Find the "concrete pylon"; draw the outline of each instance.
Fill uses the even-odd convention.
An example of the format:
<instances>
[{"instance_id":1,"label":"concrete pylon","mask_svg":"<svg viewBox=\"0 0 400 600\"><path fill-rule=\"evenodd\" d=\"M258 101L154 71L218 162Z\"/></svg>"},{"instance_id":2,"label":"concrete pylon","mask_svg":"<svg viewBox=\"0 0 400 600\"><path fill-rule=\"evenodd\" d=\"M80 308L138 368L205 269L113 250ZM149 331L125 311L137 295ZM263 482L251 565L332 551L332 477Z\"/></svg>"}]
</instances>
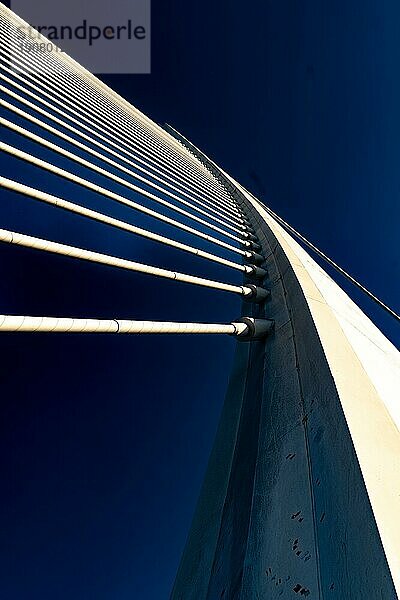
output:
<instances>
[{"instance_id":1,"label":"concrete pylon","mask_svg":"<svg viewBox=\"0 0 400 600\"><path fill-rule=\"evenodd\" d=\"M344 292L250 194L238 186L262 248L271 296L265 307L266 316L275 321L274 333L264 341L238 347L221 420L194 519L172 593L172 600L288 599L393 600L399 597L400 579L400 354Z\"/></svg>"}]
</instances>

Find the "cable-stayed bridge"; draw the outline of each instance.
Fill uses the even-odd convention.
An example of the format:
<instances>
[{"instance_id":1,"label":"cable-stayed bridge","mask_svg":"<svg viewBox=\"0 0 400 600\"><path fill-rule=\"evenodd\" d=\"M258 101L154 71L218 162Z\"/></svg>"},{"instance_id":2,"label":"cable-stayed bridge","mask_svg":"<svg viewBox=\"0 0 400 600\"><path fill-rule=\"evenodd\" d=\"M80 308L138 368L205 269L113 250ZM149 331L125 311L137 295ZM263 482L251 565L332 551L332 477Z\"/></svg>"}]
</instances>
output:
<instances>
[{"instance_id":1,"label":"cable-stayed bridge","mask_svg":"<svg viewBox=\"0 0 400 600\"><path fill-rule=\"evenodd\" d=\"M76 246L18 230L0 229L2 245L17 246L150 276L160 282L164 280L232 295L241 300L240 315L227 315L225 322L179 322L126 319L117 314L110 318L38 314L9 314L0 316L0 332L229 335L239 342L220 424L196 512L172 593L174 599L298 598L395 599L400 588L400 528L397 517L400 510L400 404L399 400L400 360L397 350L295 240L290 227L173 128L158 126L63 52L26 54L18 45L18 29L24 22L2 5L0 12L0 71L3 153L22 166L17 179L1 172L0 183L6 202L23 197L76 219L103 224L109 232L120 231L183 256L190 270L171 268L93 250L86 242ZM65 182L65 193L55 194L50 177ZM216 265L226 276L217 279L205 273ZM97 201L79 201L90 192ZM34 182L23 175L35 172Z\"/></svg>"}]
</instances>

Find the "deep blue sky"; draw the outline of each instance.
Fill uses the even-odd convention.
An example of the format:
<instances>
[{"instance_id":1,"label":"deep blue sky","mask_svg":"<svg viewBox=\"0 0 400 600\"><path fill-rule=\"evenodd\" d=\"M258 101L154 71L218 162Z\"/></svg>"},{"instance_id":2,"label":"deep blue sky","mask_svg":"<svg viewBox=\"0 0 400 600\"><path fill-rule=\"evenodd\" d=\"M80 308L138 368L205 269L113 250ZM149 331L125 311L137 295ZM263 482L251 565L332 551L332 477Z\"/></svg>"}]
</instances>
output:
<instances>
[{"instance_id":1,"label":"deep blue sky","mask_svg":"<svg viewBox=\"0 0 400 600\"><path fill-rule=\"evenodd\" d=\"M231 339L35 336L3 336L0 348L1 424L0 449L2 480L1 513L0 596L12 600L164 599L168 597L202 480L222 404L235 346ZM104 80L155 120L170 122L387 303L398 309L399 264L400 124L400 6L395 2L285 2L221 3L153 0L153 68L150 76L108 76ZM147 278L19 249L0 248L1 312L160 319L226 321L240 313L239 301L225 294L200 290ZM62 241L132 258L234 281L232 273L161 248L7 193L2 196L0 214L2 226ZM73 187L2 157L0 172L64 195L71 198ZM346 288L393 342L400 344L400 326L345 284ZM75 199L128 218L128 212L83 192ZM33 145L24 145L39 156L50 156ZM10 144L18 141L16 136L5 135Z\"/></svg>"}]
</instances>

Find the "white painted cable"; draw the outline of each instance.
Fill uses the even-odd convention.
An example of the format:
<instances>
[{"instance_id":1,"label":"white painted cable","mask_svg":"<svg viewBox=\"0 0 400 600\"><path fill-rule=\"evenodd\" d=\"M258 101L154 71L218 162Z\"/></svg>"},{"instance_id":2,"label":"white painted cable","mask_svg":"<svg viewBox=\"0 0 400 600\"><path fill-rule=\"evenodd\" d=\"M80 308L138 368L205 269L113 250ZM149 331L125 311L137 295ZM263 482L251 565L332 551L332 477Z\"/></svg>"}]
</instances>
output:
<instances>
[{"instance_id":1,"label":"white painted cable","mask_svg":"<svg viewBox=\"0 0 400 600\"><path fill-rule=\"evenodd\" d=\"M19 159L34 165L60 177L64 178L103 196L111 199L149 216L181 230L219 246L225 249L246 257L246 251L231 245L217 238L213 237L185 224L175 220L116 193L108 189L91 182L72 173L34 156L10 145L0 142L0 150L9 154ZM152 199L152 195L144 190L141 194ZM159 199L158 202L165 203Z\"/></svg>"},{"instance_id":2,"label":"white painted cable","mask_svg":"<svg viewBox=\"0 0 400 600\"><path fill-rule=\"evenodd\" d=\"M197 256L235 269L247 273L253 273L253 269L247 265L242 265L213 254L166 237L138 227L128 223L68 201L4 177L0 176L0 187L35 199L94 220L129 232L140 236L189 253Z\"/></svg>"},{"instance_id":3,"label":"white painted cable","mask_svg":"<svg viewBox=\"0 0 400 600\"><path fill-rule=\"evenodd\" d=\"M245 323L237 322L226 324L184 323L124 320L120 319L91 319L56 317L43 317L0 315L0 332L57 333L103 333L126 334L224 334L240 336L247 333L248 328Z\"/></svg>"},{"instance_id":4,"label":"white painted cable","mask_svg":"<svg viewBox=\"0 0 400 600\"><path fill-rule=\"evenodd\" d=\"M19 233L14 231L0 229L0 242L24 247L96 263L104 265L154 276L175 281L228 292L234 293L244 297L253 295L252 289L246 286L240 286L194 276L153 266L92 251Z\"/></svg>"},{"instance_id":5,"label":"white painted cable","mask_svg":"<svg viewBox=\"0 0 400 600\"><path fill-rule=\"evenodd\" d=\"M19 59L14 55L17 53L19 54L19 58L28 64L29 64L33 65L24 57L22 53L17 51L18 52L13 52L13 66L16 66L15 63ZM45 60L38 56L36 58L35 56L36 61L35 63L36 69L35 74L37 79L39 77L43 78L43 74L37 73L37 67L39 62L40 64L40 60ZM95 107L91 105L87 106L91 109L89 110L94 110L96 107L96 111L102 110L104 102L104 96L100 105L100 106ZM46 56L47 60L44 64L45 66L45 70L48 71L49 69L49 62L54 61L54 60L51 55L47 58ZM12 36L10 30L9 32L10 27L6 28L8 45L10 45L10 41L12 40ZM225 194L225 190L224 190L219 183L217 188L220 193L221 191ZM105 115L108 121L114 116L110 114ZM49 85L51 86L55 85L46 79L44 80L47 81L47 89ZM61 93L65 96L65 91L59 89L59 93ZM125 138L121 138L125 141L122 143L126 144L127 142ZM81 98L81 102L85 102L85 98ZM57 79L61 79L58 73L56 74L58 75ZM80 108L75 105L75 109L79 109ZM126 126L126 121L125 119L124 126L125 128ZM157 143L160 144L161 140L159 139ZM163 146L165 146L165 143L163 139ZM153 146L152 148L151 147L152 151L154 150ZM87 96L87 92L86 91L85 96ZM9 55L7 55L7 58L9 58ZM67 87L71 87L68 84ZM187 169L185 169L185 172L187 172ZM198 181L198 178L195 180ZM91 91L93 90L88 90Z\"/></svg>"},{"instance_id":6,"label":"white painted cable","mask_svg":"<svg viewBox=\"0 0 400 600\"><path fill-rule=\"evenodd\" d=\"M57 113L90 133L91 135L100 139L107 144L117 149L118 153L112 152L115 156L139 169L138 161L138 156L134 155L131 151L127 151L121 146L126 145L121 142L117 143L113 140L120 134L114 133L113 139L104 135L105 131L94 122L87 118L80 115L75 111L73 111L51 96L52 102L55 102L71 111L81 119L92 124L89 127L63 110L59 109L46 100L22 86L5 75L0 74L0 78L7 83ZM181 193L188 194L188 187L203 200L216 204L216 197L206 196L200 191L196 187L195 183L187 179L185 191L177 190ZM49 91L45 92L38 90L38 81L33 84L19 75L15 72L1 64L1 68L12 75L15 79L19 79L32 88L49 97ZM234 212L236 210L226 204L222 199L218 198L217 204L226 209ZM160 163L158 171L160 173L160 168L164 169L169 165L165 161ZM176 171L169 169L174 176L173 183L178 184ZM150 156L146 159L154 162L154 153L146 153ZM108 147L103 147L106 151L111 153ZM128 159L120 153L126 154L129 158ZM134 149L135 153L138 154L138 150ZM132 163L132 157L136 162ZM218 194L221 195L221 189Z\"/></svg>"},{"instance_id":7,"label":"white painted cable","mask_svg":"<svg viewBox=\"0 0 400 600\"><path fill-rule=\"evenodd\" d=\"M135 163L115 152L103 144L72 126L26 99L24 97L17 94L10 89L0 84L0 90L7 94L7 95L42 115L48 119L67 129L79 137L100 148L105 152L112 155L133 167L136 168ZM133 177L140 178L137 174L126 168L122 169L123 166L113 160L113 164L117 166L120 170L123 170ZM4 107L5 105L4 100L0 100ZM13 110L10 106L6 106L9 110ZM0 72L0 79L4 77ZM17 86L22 88L22 86Z\"/></svg>"},{"instance_id":8,"label":"white painted cable","mask_svg":"<svg viewBox=\"0 0 400 600\"><path fill-rule=\"evenodd\" d=\"M66 81L67 87L71 82L74 87L80 84L86 86L83 90L84 97L79 96L80 100L83 102L92 110L100 111L105 102L104 93L96 94L96 88L90 85L75 72L69 70L65 70L66 65L60 61L59 56L50 55L46 55L46 60L40 56L35 57L35 65L36 69L40 61L45 67L44 71L49 71L49 63L56 65L57 74L58 78L67 77ZM195 160L193 163L193 158L190 154L192 160L189 164L185 155L186 163L182 165L186 172L188 168L193 170L197 181L199 176L208 175L206 182L209 186L210 180L214 185L216 190L220 191L221 187L220 182L213 177L208 171L199 173L199 166ZM165 143L165 139L161 139L159 135L156 137L153 136L150 140L146 138L146 146L154 150L154 144L156 144L164 154L168 147ZM145 132L147 136L152 133L146 128L144 130L142 125L136 121L129 121L135 127L139 126L142 129L133 129L136 135ZM84 100L86 96L95 94L99 102L98 106L95 107ZM128 119L132 116L125 112L121 113L121 120L118 122L126 128ZM111 110L105 116L112 119L116 115L116 110ZM112 107L120 111L121 106L113 104ZM10 34L7 30L7 39L10 40ZM23 57L22 53L17 51L21 59ZM15 59L15 50L13 53L13 62ZM229 195L226 195L228 200L231 202ZM59 66L61 66L61 72L59 72ZM182 150L179 155L182 157ZM39 75L36 70L35 75Z\"/></svg>"},{"instance_id":9,"label":"white painted cable","mask_svg":"<svg viewBox=\"0 0 400 600\"><path fill-rule=\"evenodd\" d=\"M65 63L94 87L100 90L101 93L110 99L148 129L154 132L165 141L168 145L172 146L188 158L199 168L206 170L196 159L196 162L187 150L182 148L175 139L161 128L153 121L148 117L142 113L113 90L107 86L78 63L71 57L62 51L63 62ZM0 3L0 15L3 14L6 19L6 25L9 26L12 22L18 27L22 26L29 27L29 24L18 17L9 9ZM40 34L41 39L46 40L46 38Z\"/></svg>"},{"instance_id":10,"label":"white painted cable","mask_svg":"<svg viewBox=\"0 0 400 600\"><path fill-rule=\"evenodd\" d=\"M180 189L178 186L179 185L184 188L184 184L180 184L173 178L167 175L163 174L160 170L155 167L149 166L157 172L153 173L135 162L135 169L136 169L144 173L153 179L160 182L165 186L188 198L196 202L197 200L194 196L194 198L188 193L187 189ZM18 78L24 82L26 82L23 77L14 72L3 65L0 65L3 70L5 70L11 74L15 77ZM207 203L207 210L220 214L207 200L203 200ZM163 193L172 197L177 197L173 194L169 193L168 189L162 189ZM236 217L234 214L230 220L235 221L233 220L239 221L238 226L240 226L240 217ZM148 165L145 161L135 156L135 161ZM138 177L135 172L130 171L130 175L137 179L141 179L139 175ZM150 181L145 179L145 183L150 186L158 188ZM90 119L88 119L82 116L78 115L82 119L89 123L91 123ZM53 97L52 100L62 106L64 105ZM171 181L167 181L160 176L161 175L165 177ZM94 123L93 124L94 127L98 127ZM170 182L174 182L178 185L176 185ZM69 109L76 114L78 113ZM0 48L0 54L2 51ZM19 68L16 65L15 68ZM178 201L181 201L180 197ZM36 84L38 83L36 80Z\"/></svg>"},{"instance_id":11,"label":"white painted cable","mask_svg":"<svg viewBox=\"0 0 400 600\"><path fill-rule=\"evenodd\" d=\"M53 151L66 157L82 166L101 174L108 179L115 181L125 187L135 192L169 208L174 211L215 230L224 235L241 242L243 237L246 237L243 229L238 229L213 216L191 204L182 200L182 204L233 231L242 237L237 238L236 236L205 220L157 196L105 169L49 141L45 138L39 136L7 119L0 117L0 124L5 127ZM78 142L73 138L64 134L59 137L95 156L101 160L103 156L90 148ZM12 105L0 100L0 105L4 106L10 110L13 110ZM22 116L21 111L17 112ZM46 128L52 132L49 127Z\"/></svg>"},{"instance_id":12,"label":"white painted cable","mask_svg":"<svg viewBox=\"0 0 400 600\"><path fill-rule=\"evenodd\" d=\"M5 71L21 81L29 85L29 80L33 80L36 84L34 89L43 88L38 90L42 94L46 93L48 95L50 88L52 95L52 101L68 110L87 123L91 124L95 128L103 132L108 130L114 137L121 139L121 143L131 148L137 153L135 146L126 141L126 131L123 137L119 132L121 129L121 124L117 132L116 126L110 127L109 124L113 117L109 117L107 122L107 115L104 116L87 102L87 111L77 105L75 96L75 101L51 81L48 81L42 74L35 71L35 76L23 70L35 66L27 61L25 61L27 65L21 68L22 61L13 56L13 69L10 69L0 62L0 67ZM156 179L172 189L180 193L185 193L185 184L179 182L177 176L174 178L162 173L158 168L150 165L139 156L135 156L134 160L142 164L146 164L149 168L154 169L155 174L138 165L137 169ZM0 48L0 56L9 57L5 51ZM158 175L163 175L167 180L174 181L176 186L163 179ZM80 102L83 107L86 103L80 97ZM87 118L87 114L93 114L93 119ZM46 85L40 83L40 79L44 81ZM101 127L96 123L101 121ZM18 74L16 70L23 74ZM181 185L182 189L177 188Z\"/></svg>"}]
</instances>

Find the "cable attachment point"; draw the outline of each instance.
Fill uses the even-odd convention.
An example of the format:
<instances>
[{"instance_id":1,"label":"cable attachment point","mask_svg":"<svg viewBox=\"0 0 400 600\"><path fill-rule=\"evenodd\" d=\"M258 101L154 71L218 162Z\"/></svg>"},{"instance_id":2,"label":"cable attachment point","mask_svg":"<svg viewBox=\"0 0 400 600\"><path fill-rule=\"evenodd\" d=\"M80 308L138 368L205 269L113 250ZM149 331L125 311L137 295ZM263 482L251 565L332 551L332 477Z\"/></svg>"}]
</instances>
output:
<instances>
[{"instance_id":1,"label":"cable attachment point","mask_svg":"<svg viewBox=\"0 0 400 600\"><path fill-rule=\"evenodd\" d=\"M258 242L258 237L253 233L248 230L246 235L245 233L244 236L247 239L251 241Z\"/></svg>"},{"instance_id":2,"label":"cable attachment point","mask_svg":"<svg viewBox=\"0 0 400 600\"><path fill-rule=\"evenodd\" d=\"M262 249L261 245L257 242L252 241L250 242L252 250L258 252Z\"/></svg>"},{"instance_id":3,"label":"cable attachment point","mask_svg":"<svg viewBox=\"0 0 400 600\"><path fill-rule=\"evenodd\" d=\"M246 252L245 254L245 258L247 262L251 262L255 264L256 265L258 265L262 264L264 260L264 256L255 252Z\"/></svg>"},{"instance_id":4,"label":"cable attachment point","mask_svg":"<svg viewBox=\"0 0 400 600\"><path fill-rule=\"evenodd\" d=\"M250 249L256 251L262 250L261 249L261 245L258 243L253 241L245 240L240 242L241 247Z\"/></svg>"},{"instance_id":5,"label":"cable attachment point","mask_svg":"<svg viewBox=\"0 0 400 600\"><path fill-rule=\"evenodd\" d=\"M262 288L252 284L247 285L242 287L244 298L247 301L255 303L262 303L270 297L270 290Z\"/></svg>"},{"instance_id":6,"label":"cable attachment point","mask_svg":"<svg viewBox=\"0 0 400 600\"><path fill-rule=\"evenodd\" d=\"M249 275L258 279L263 279L268 276L268 272L267 270L260 267L254 265L250 265L251 269L251 271Z\"/></svg>"},{"instance_id":7,"label":"cable attachment point","mask_svg":"<svg viewBox=\"0 0 400 600\"><path fill-rule=\"evenodd\" d=\"M243 317L232 323L235 326L244 323L247 327L247 329L241 333L239 327L235 334L238 341L244 342L251 341L261 340L265 338L273 329L274 325L274 321L266 319L257 319L250 317Z\"/></svg>"}]
</instances>

